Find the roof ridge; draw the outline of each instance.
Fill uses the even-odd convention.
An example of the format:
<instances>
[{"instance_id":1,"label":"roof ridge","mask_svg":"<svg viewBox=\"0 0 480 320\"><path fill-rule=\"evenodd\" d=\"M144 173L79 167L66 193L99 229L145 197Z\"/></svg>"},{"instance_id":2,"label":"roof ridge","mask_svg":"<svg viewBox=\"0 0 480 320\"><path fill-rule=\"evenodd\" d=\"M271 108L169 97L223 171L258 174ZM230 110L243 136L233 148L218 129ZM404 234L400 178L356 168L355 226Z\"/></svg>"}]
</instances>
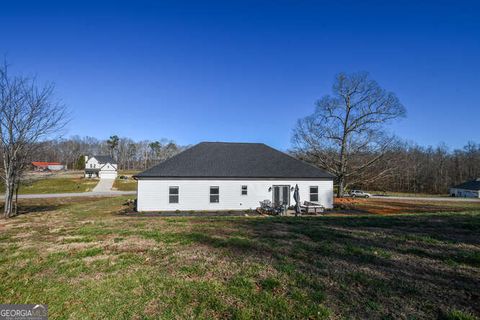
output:
<instances>
[{"instance_id":1,"label":"roof ridge","mask_svg":"<svg viewBox=\"0 0 480 320\"><path fill-rule=\"evenodd\" d=\"M234 142L216 141L202 141L195 145L204 144L263 144L265 143L257 142Z\"/></svg>"},{"instance_id":2,"label":"roof ridge","mask_svg":"<svg viewBox=\"0 0 480 320\"><path fill-rule=\"evenodd\" d=\"M89 160L93 158L94 159L95 159L100 163L106 163L117 164L117 160L115 160L113 156L109 155L92 155L93 156L89 157Z\"/></svg>"}]
</instances>

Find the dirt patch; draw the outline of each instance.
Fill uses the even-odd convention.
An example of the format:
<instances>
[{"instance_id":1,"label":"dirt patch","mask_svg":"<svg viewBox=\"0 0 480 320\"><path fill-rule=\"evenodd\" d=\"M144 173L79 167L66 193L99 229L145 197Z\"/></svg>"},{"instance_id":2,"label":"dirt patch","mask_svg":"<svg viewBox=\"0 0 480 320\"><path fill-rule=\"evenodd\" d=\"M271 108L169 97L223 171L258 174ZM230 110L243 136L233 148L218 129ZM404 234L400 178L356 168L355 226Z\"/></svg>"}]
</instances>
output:
<instances>
[{"instance_id":1,"label":"dirt patch","mask_svg":"<svg viewBox=\"0 0 480 320\"><path fill-rule=\"evenodd\" d=\"M457 212L469 210L480 210L480 202L466 202L430 201L432 202L413 200L375 199L341 198L334 198L334 210L329 213L332 214L338 213L343 214L356 214L360 213L384 215L411 213L444 212Z\"/></svg>"},{"instance_id":2,"label":"dirt patch","mask_svg":"<svg viewBox=\"0 0 480 320\"><path fill-rule=\"evenodd\" d=\"M22 239L29 238L33 236L38 233L35 231L32 231L28 232L23 232L17 234L12 238L18 239Z\"/></svg>"}]
</instances>

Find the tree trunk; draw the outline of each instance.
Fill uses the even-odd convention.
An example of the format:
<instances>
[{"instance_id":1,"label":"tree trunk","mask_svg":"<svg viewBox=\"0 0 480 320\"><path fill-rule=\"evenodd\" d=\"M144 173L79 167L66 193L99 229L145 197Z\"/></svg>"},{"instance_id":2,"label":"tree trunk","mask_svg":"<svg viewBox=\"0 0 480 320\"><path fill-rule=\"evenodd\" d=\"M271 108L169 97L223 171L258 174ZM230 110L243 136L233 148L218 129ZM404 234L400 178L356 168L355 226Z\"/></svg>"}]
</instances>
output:
<instances>
[{"instance_id":1,"label":"tree trunk","mask_svg":"<svg viewBox=\"0 0 480 320\"><path fill-rule=\"evenodd\" d=\"M337 196L338 197L340 198L344 196L345 181L345 177L343 176L339 176L339 181L338 185Z\"/></svg>"},{"instance_id":2,"label":"tree trunk","mask_svg":"<svg viewBox=\"0 0 480 320\"><path fill-rule=\"evenodd\" d=\"M18 196L19 186L20 184L18 180L15 187L15 203L14 214L15 216L18 215Z\"/></svg>"},{"instance_id":3,"label":"tree trunk","mask_svg":"<svg viewBox=\"0 0 480 320\"><path fill-rule=\"evenodd\" d=\"M5 194L4 215L5 218L8 218L12 216L13 206L14 182L13 184L13 178L8 177L5 184L6 186Z\"/></svg>"},{"instance_id":4,"label":"tree trunk","mask_svg":"<svg viewBox=\"0 0 480 320\"><path fill-rule=\"evenodd\" d=\"M343 124L343 131L341 143L340 154L340 163L339 170L340 174L338 175L339 183L337 194L337 197L344 197L345 180L345 176L347 163L347 147L348 131L347 126L348 126L351 108L349 95L346 99L346 106L347 108L345 118Z\"/></svg>"},{"instance_id":5,"label":"tree trunk","mask_svg":"<svg viewBox=\"0 0 480 320\"><path fill-rule=\"evenodd\" d=\"M11 209L10 205L11 205L9 190L8 186L7 188L6 186L5 194L4 211L4 218L8 218L10 217Z\"/></svg>"}]
</instances>

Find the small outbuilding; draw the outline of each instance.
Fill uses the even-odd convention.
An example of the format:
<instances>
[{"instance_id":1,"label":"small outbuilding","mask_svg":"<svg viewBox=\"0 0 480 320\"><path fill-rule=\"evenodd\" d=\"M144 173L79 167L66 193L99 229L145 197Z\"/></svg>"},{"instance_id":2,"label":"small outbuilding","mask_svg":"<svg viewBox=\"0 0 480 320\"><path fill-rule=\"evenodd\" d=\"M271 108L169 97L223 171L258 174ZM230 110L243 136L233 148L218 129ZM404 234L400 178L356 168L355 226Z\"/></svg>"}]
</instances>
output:
<instances>
[{"instance_id":1,"label":"small outbuilding","mask_svg":"<svg viewBox=\"0 0 480 320\"><path fill-rule=\"evenodd\" d=\"M480 198L480 178L479 178L469 181L468 181L450 188L450 195L454 197L478 198Z\"/></svg>"},{"instance_id":2,"label":"small outbuilding","mask_svg":"<svg viewBox=\"0 0 480 320\"><path fill-rule=\"evenodd\" d=\"M34 171L59 171L64 169L64 165L58 162L47 162L33 161L32 164Z\"/></svg>"},{"instance_id":3,"label":"small outbuilding","mask_svg":"<svg viewBox=\"0 0 480 320\"><path fill-rule=\"evenodd\" d=\"M138 181L137 198L137 211L188 211L192 210L205 211L240 210L256 209L265 200L269 200L275 205L295 206L294 193L297 184L300 200L318 203L326 208L333 208L333 175L323 170L261 143L244 143L202 142L155 166L135 176Z\"/></svg>"}]
</instances>

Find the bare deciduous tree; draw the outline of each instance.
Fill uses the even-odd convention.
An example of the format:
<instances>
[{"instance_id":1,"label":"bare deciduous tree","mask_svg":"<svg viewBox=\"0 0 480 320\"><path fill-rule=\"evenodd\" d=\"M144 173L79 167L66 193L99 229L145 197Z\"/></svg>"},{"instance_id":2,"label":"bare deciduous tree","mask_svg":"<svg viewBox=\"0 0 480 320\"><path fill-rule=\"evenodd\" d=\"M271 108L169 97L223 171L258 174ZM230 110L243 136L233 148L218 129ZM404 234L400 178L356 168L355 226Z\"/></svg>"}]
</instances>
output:
<instances>
[{"instance_id":1,"label":"bare deciduous tree","mask_svg":"<svg viewBox=\"0 0 480 320\"><path fill-rule=\"evenodd\" d=\"M40 141L61 129L66 124L66 108L53 100L54 85L47 85L41 88L37 86L35 79L19 76L9 76L6 62L0 68L0 149L2 160L1 176L5 184L5 198L4 217L8 218L17 213L16 207L16 196L23 172L28 162L27 161L38 146Z\"/></svg>"},{"instance_id":2,"label":"bare deciduous tree","mask_svg":"<svg viewBox=\"0 0 480 320\"><path fill-rule=\"evenodd\" d=\"M406 110L394 94L383 89L365 73L348 74L340 73L336 77L333 87L333 96L327 95L318 101L315 112L311 115L299 120L294 132L293 140L296 151L301 153L319 166L328 170L337 176L338 188L337 196L342 196L347 185L355 181L355 177L361 177L365 179L365 171L381 158L396 139L386 133L385 126L389 121L405 116ZM376 179L387 173L382 171L368 179Z\"/></svg>"}]
</instances>

